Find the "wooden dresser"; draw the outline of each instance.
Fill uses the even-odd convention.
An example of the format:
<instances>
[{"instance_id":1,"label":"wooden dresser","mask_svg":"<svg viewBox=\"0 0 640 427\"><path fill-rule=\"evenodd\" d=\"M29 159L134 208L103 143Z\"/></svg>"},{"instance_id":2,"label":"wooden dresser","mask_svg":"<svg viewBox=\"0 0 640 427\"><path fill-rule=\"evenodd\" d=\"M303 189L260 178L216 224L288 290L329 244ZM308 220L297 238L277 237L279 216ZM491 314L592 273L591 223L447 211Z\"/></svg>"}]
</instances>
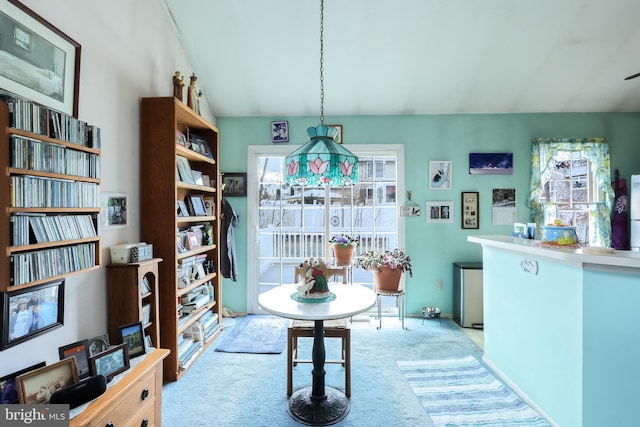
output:
<instances>
[{"instance_id":1,"label":"wooden dresser","mask_svg":"<svg viewBox=\"0 0 640 427\"><path fill-rule=\"evenodd\" d=\"M161 426L163 371L163 359L168 356L170 350L162 349L156 349L146 355L144 360L131 369L128 373L115 384L107 389L105 393L90 403L85 410L69 421L71 427L112 427L137 426L144 427Z\"/></svg>"}]
</instances>

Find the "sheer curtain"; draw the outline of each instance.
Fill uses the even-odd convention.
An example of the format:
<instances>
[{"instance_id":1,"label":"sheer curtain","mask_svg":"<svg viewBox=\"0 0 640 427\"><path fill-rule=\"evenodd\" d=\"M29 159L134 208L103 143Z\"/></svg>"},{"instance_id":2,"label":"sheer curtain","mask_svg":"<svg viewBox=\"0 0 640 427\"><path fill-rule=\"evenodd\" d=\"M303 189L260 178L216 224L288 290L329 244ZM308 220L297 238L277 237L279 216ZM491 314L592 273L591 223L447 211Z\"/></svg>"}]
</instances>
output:
<instances>
[{"instance_id":1,"label":"sheer curtain","mask_svg":"<svg viewBox=\"0 0 640 427\"><path fill-rule=\"evenodd\" d=\"M589 160L590 172L596 187L589 198L588 231L588 239L589 245L607 247L611 246L611 214L614 197L614 192L611 186L610 157L608 143L604 142L604 138L537 138L532 141L532 165L530 187L530 193L527 204L530 209L532 222L536 223L539 229L544 224L553 221L557 216L556 203L540 202L540 197L544 190L545 183L551 179L556 157L560 152L565 157L578 159L583 157Z\"/></svg>"}]
</instances>

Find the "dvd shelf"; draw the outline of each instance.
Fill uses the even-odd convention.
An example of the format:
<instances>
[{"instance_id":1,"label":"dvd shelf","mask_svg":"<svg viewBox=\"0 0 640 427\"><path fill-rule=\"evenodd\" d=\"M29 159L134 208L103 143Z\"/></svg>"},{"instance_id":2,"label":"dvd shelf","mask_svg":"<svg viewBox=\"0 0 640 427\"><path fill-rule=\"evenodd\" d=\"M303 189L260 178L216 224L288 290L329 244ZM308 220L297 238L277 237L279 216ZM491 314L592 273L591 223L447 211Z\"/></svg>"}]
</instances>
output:
<instances>
[{"instance_id":1,"label":"dvd shelf","mask_svg":"<svg viewBox=\"0 0 640 427\"><path fill-rule=\"evenodd\" d=\"M164 362L164 378L168 381L177 381L193 361L213 342L220 332L218 321L221 315L221 284L217 269L220 258L218 242L220 237L220 187L218 157L219 145L218 130L180 101L172 97L142 98L141 123L141 219L141 240L153 244L155 253L164 260L160 267L159 293L160 299L160 324L161 346L172 351Z\"/></svg>"},{"instance_id":2,"label":"dvd shelf","mask_svg":"<svg viewBox=\"0 0 640 427\"><path fill-rule=\"evenodd\" d=\"M99 228L100 202L100 131L97 127L12 94L0 91L0 139L5 141L4 149L0 153L0 170L5 171L0 177L0 193L5 195L2 199L3 212L1 220L7 233L0 233L0 247L5 247L7 256L0 257L0 292L33 286L80 272L99 268L101 263Z\"/></svg>"}]
</instances>

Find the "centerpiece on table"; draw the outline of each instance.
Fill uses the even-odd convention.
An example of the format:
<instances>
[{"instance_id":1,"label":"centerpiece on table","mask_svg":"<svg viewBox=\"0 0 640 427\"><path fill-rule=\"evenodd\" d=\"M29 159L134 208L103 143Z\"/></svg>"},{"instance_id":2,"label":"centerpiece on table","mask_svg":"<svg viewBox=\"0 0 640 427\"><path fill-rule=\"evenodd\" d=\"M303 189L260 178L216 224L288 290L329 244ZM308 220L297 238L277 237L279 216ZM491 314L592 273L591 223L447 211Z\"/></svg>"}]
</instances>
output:
<instances>
[{"instance_id":1,"label":"centerpiece on table","mask_svg":"<svg viewBox=\"0 0 640 427\"><path fill-rule=\"evenodd\" d=\"M375 288L382 291L398 291L402 274L405 270L412 278L412 269L410 257L405 253L403 249L395 249L392 251L387 250L383 252L369 251L358 258L356 266L373 271Z\"/></svg>"},{"instance_id":2,"label":"centerpiece on table","mask_svg":"<svg viewBox=\"0 0 640 427\"><path fill-rule=\"evenodd\" d=\"M334 235L329 241L333 250L335 262L337 266L346 266L351 265L354 253L355 250L359 242L359 238L349 235L341 234L339 235Z\"/></svg>"},{"instance_id":3,"label":"centerpiece on table","mask_svg":"<svg viewBox=\"0 0 640 427\"><path fill-rule=\"evenodd\" d=\"M326 273L327 267L323 260L319 259L317 261L310 257L309 261L305 261L299 266L303 273L302 276L303 283L297 286L296 292L291 295L291 298L300 302L325 302L335 299L335 295L329 289Z\"/></svg>"}]
</instances>

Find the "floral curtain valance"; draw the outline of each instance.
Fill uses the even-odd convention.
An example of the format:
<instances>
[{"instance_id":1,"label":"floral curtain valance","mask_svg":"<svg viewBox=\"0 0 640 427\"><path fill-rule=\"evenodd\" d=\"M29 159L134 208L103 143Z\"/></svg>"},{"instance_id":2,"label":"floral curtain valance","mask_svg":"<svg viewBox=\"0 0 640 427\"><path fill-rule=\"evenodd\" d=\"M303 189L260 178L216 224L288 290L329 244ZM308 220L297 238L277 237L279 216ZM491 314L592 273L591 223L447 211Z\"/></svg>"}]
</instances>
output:
<instances>
[{"instance_id":1,"label":"floral curtain valance","mask_svg":"<svg viewBox=\"0 0 640 427\"><path fill-rule=\"evenodd\" d=\"M530 187L530 193L527 204L530 209L532 221L537 223L539 227L545 223L545 218L554 218L556 210L555 204L539 202L540 197L544 189L544 184L551 179L555 163L559 156L567 160L576 159L584 157L589 160L592 175L602 196L601 200L589 204L589 245L610 246L611 242L611 211L615 193L611 187L611 180L609 147L604 138L537 138L532 141L532 149L531 153L532 165Z\"/></svg>"}]
</instances>

